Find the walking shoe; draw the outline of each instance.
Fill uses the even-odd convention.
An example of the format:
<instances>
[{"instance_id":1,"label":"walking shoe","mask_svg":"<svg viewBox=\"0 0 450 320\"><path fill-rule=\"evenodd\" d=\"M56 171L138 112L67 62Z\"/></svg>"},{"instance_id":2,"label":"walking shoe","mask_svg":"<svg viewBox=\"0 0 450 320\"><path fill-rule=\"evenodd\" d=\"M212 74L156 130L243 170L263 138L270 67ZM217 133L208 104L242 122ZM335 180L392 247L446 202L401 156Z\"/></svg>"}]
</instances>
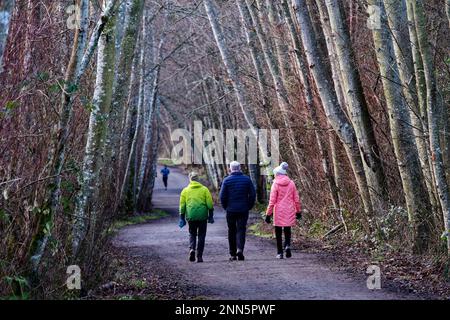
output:
<instances>
[{"instance_id":1,"label":"walking shoe","mask_svg":"<svg viewBox=\"0 0 450 320\"><path fill-rule=\"evenodd\" d=\"M237 257L236 256L232 256L228 259L231 261L236 261L237 259Z\"/></svg>"},{"instance_id":2,"label":"walking shoe","mask_svg":"<svg viewBox=\"0 0 450 320\"><path fill-rule=\"evenodd\" d=\"M286 253L286 258L291 258L292 256L291 250L290 247L286 247L285 251Z\"/></svg>"},{"instance_id":3,"label":"walking shoe","mask_svg":"<svg viewBox=\"0 0 450 320\"><path fill-rule=\"evenodd\" d=\"M283 259L283 254L277 254L276 258L279 259Z\"/></svg>"},{"instance_id":4,"label":"walking shoe","mask_svg":"<svg viewBox=\"0 0 450 320\"><path fill-rule=\"evenodd\" d=\"M245 258L242 252L240 251L237 252L237 257L239 261L244 261L245 259Z\"/></svg>"},{"instance_id":5,"label":"walking shoe","mask_svg":"<svg viewBox=\"0 0 450 320\"><path fill-rule=\"evenodd\" d=\"M192 250L191 248L189 255L189 261L194 262L195 262L195 250Z\"/></svg>"},{"instance_id":6,"label":"walking shoe","mask_svg":"<svg viewBox=\"0 0 450 320\"><path fill-rule=\"evenodd\" d=\"M203 260L202 256L198 256L197 259L197 263L202 263L203 261Z\"/></svg>"}]
</instances>

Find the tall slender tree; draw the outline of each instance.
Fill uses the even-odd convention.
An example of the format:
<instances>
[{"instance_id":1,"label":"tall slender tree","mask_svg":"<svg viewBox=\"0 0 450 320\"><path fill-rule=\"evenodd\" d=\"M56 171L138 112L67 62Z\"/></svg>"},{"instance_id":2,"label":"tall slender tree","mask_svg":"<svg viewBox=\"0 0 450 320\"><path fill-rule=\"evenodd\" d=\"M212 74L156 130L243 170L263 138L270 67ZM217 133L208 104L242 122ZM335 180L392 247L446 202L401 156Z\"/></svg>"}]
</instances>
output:
<instances>
[{"instance_id":1,"label":"tall slender tree","mask_svg":"<svg viewBox=\"0 0 450 320\"><path fill-rule=\"evenodd\" d=\"M343 142L357 182L366 215L363 219L367 231L371 229L369 221L373 216L373 209L370 196L369 189L364 171L364 166L361 157L355 132L352 125L348 120L344 112L339 106L337 95L327 78L327 73L325 70L326 63L324 58L319 51L316 38L307 6L305 0L293 0L294 9L300 28L300 32L309 67L319 92L320 96L328 121Z\"/></svg>"},{"instance_id":2,"label":"tall slender tree","mask_svg":"<svg viewBox=\"0 0 450 320\"><path fill-rule=\"evenodd\" d=\"M88 215L90 213L89 226L91 230L95 230L98 209L94 204L96 200L94 195L98 195L99 185L99 174L102 163L102 157L105 142L107 123L107 118L111 104L114 75L114 68L111 68L115 60L115 15L108 22L99 40L97 55L97 67L95 89L93 95L85 150L81 180L81 189L78 196L75 212L75 217L73 229L73 236L72 251L73 255L77 254L80 246L86 234ZM105 0L103 4L103 8L107 7L108 3L113 0Z\"/></svg>"},{"instance_id":3,"label":"tall slender tree","mask_svg":"<svg viewBox=\"0 0 450 320\"><path fill-rule=\"evenodd\" d=\"M13 0L6 0L1 2L0 5L0 60L0 74L3 70L3 64L2 62L7 40L11 22L15 1Z\"/></svg>"},{"instance_id":4,"label":"tall slender tree","mask_svg":"<svg viewBox=\"0 0 450 320\"><path fill-rule=\"evenodd\" d=\"M378 5L380 9L381 19L381 24L380 28L372 28L372 33L380 72L382 79L383 88L389 115L389 119L392 137L399 170L402 182L406 205L408 210L408 214L411 227L414 251L418 253L422 253L426 251L430 238L430 227L429 223L430 217L431 205L427 191L425 187L417 148L415 143L407 103L394 83L401 83L399 76L399 68L395 60L394 46L392 37L388 27L386 13L384 4L376 0L369 0L370 5Z\"/></svg>"},{"instance_id":5,"label":"tall slender tree","mask_svg":"<svg viewBox=\"0 0 450 320\"><path fill-rule=\"evenodd\" d=\"M340 5L337 0L325 0L332 32L333 39L337 53L337 57L340 68L341 77L347 103L349 108L351 119L359 145L363 161L372 201L373 206L378 210L384 207L388 197L386 179L380 158L378 145L376 140L364 94L359 72L356 64L348 30Z\"/></svg>"},{"instance_id":6,"label":"tall slender tree","mask_svg":"<svg viewBox=\"0 0 450 320\"><path fill-rule=\"evenodd\" d=\"M433 165L434 175L441 205L445 227L444 233L446 234L448 252L450 257L450 197L441 147L440 136L440 123L442 116L442 112L438 105L437 96L437 88L433 57L428 39L426 28L427 22L425 14L424 4L422 0L408 0L408 4L413 7L414 19L423 65L426 85L426 100L428 112L429 142L431 150L431 161Z\"/></svg>"}]
</instances>

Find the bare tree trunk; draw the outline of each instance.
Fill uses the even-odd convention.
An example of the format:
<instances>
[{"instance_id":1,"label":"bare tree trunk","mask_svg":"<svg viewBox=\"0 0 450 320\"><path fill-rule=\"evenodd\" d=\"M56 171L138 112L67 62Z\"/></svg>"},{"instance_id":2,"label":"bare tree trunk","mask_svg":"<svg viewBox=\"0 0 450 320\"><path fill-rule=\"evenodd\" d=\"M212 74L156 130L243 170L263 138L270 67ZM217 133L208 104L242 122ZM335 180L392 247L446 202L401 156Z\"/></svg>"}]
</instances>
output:
<instances>
[{"instance_id":1,"label":"bare tree trunk","mask_svg":"<svg viewBox=\"0 0 450 320\"><path fill-rule=\"evenodd\" d=\"M3 71L3 57L7 41L10 25L11 20L14 8L15 0L5 0L0 3L0 75Z\"/></svg>"},{"instance_id":2,"label":"bare tree trunk","mask_svg":"<svg viewBox=\"0 0 450 320\"><path fill-rule=\"evenodd\" d=\"M154 124L151 128L155 128L155 134L152 135L152 140L151 145L153 146L152 151L152 155L149 173L147 190L148 190L148 196L146 196L147 202L151 204L154 187L155 182L158 156L158 149L160 145L160 124L159 126L160 118L160 104L159 98L156 102L155 115L154 120Z\"/></svg>"},{"instance_id":3,"label":"bare tree trunk","mask_svg":"<svg viewBox=\"0 0 450 320\"><path fill-rule=\"evenodd\" d=\"M284 84L284 82L279 65L274 56L263 30L257 10L259 10L252 4L251 0L244 0L247 6L254 24L254 27L260 43L264 56L267 65L271 74L274 84L277 98L282 117L285 127L287 130L287 135L289 142L289 146L292 153L295 165L299 173L302 165L297 148L294 132L293 132L290 119L290 113L291 105L288 98L288 92ZM300 176L301 181L304 186L306 181Z\"/></svg>"},{"instance_id":4,"label":"bare tree trunk","mask_svg":"<svg viewBox=\"0 0 450 320\"><path fill-rule=\"evenodd\" d=\"M208 15L215 39L228 74L233 85L238 102L245 119L253 134L255 141L258 139L258 126L255 115L253 112L254 108L251 108L252 104L247 93L245 88L238 75L236 63L232 59L229 51L225 42L225 38L219 22L217 13L212 0L205 0L204 3L206 11Z\"/></svg>"},{"instance_id":5,"label":"bare tree trunk","mask_svg":"<svg viewBox=\"0 0 450 320\"><path fill-rule=\"evenodd\" d=\"M421 118L421 113L420 109L426 110L426 102L422 91L427 89L424 82L419 94L419 102L421 105L417 103L416 92L416 76L423 78L419 81L425 81L423 72L417 72L414 77L414 67L422 69L423 64L420 58L416 65L413 62L413 55L412 46L418 45L416 36L416 32L412 23L410 26L413 35L409 35L406 3L402 0L384 0L389 25L393 37L394 51L399 71L399 75L404 95L407 102L416 143L422 170L432 206L435 213L439 210L435 193L435 187L433 182L432 169L429 160L429 145L425 136L428 130ZM418 47L413 49L418 51ZM411 42L412 37L415 38Z\"/></svg>"},{"instance_id":6,"label":"bare tree trunk","mask_svg":"<svg viewBox=\"0 0 450 320\"><path fill-rule=\"evenodd\" d=\"M120 53L119 63L116 71L118 75L115 81L113 92L113 96L111 108L109 116L109 125L107 135L106 160L108 163L108 167L104 180L109 182L116 191L117 195L115 199L119 200L119 195L121 190L117 175L116 177L118 163L117 158L121 133L122 124L121 124L124 107L127 101L131 70L136 47L137 40L141 24L144 4L144 0L132 0L128 14L127 23L125 27ZM117 200L113 207L116 208L118 204Z\"/></svg>"},{"instance_id":7,"label":"bare tree trunk","mask_svg":"<svg viewBox=\"0 0 450 320\"><path fill-rule=\"evenodd\" d=\"M314 104L313 95L309 76L309 72L306 66L306 62L303 54L303 50L300 39L297 35L297 31L293 19L290 9L290 6L287 0L282 0L282 6L285 18L294 48L294 54L297 64L299 77L302 84L303 93L307 109L314 127L316 142L318 146L322 161L322 166L330 189L330 193L334 208L340 211L340 202L335 179L331 171L329 156L320 134L319 122L316 110L316 106Z\"/></svg>"},{"instance_id":8,"label":"bare tree trunk","mask_svg":"<svg viewBox=\"0 0 450 320\"><path fill-rule=\"evenodd\" d=\"M450 0L443 0L447 2L445 4L447 16L449 24L449 28L450 26Z\"/></svg>"},{"instance_id":9,"label":"bare tree trunk","mask_svg":"<svg viewBox=\"0 0 450 320\"><path fill-rule=\"evenodd\" d=\"M84 53L80 48L85 46L84 34L87 34L88 22L88 7L84 0L79 0L82 1L80 8L84 8L81 12L81 20L80 29L76 31L71 58L66 72L64 89L62 95L60 118L56 132L55 144L49 152L49 159L51 159L52 169L50 176L54 177L50 189L48 200L49 212L44 216L39 218L39 225L37 234L31 246L32 255L31 262L33 273L36 273L49 238L53 222L54 216L59 208L60 204L61 184L61 174L66 155L66 148L69 131L69 126L72 116L73 108L73 95L76 91L79 85L81 78L85 71L93 55L100 37L108 21L114 13L113 9L117 0L111 1L103 12L94 29L92 32L90 40Z\"/></svg>"},{"instance_id":10,"label":"bare tree trunk","mask_svg":"<svg viewBox=\"0 0 450 320\"><path fill-rule=\"evenodd\" d=\"M137 160L139 157L137 151L138 151L137 146L140 134L142 130L145 111L144 101L146 100L145 94L146 95L145 89L147 88L146 83L147 80L145 75L148 65L147 57L149 45L147 42L148 41L147 30L148 27L146 21L145 15L141 17L142 21L141 25L142 35L140 42L140 50L138 67L137 69L139 77L139 85L136 122L127 161L125 165L125 170L119 195L119 204L121 201L126 187L129 182L129 177L130 171L133 171L133 197L133 211L137 210L136 202L137 180L138 170ZM134 170L131 170L132 165L134 165Z\"/></svg>"},{"instance_id":11,"label":"bare tree trunk","mask_svg":"<svg viewBox=\"0 0 450 320\"><path fill-rule=\"evenodd\" d=\"M328 58L329 63L335 91L338 99L339 104L341 108L348 118L350 119L350 112L349 112L343 90L343 80L339 71L340 69L339 61L337 57L337 54L334 41L332 39L332 34L331 27L329 24L329 19L327 13L327 9L324 3L320 0L315 0L316 4L318 8L320 19L320 23L315 23L313 20L313 26L315 26L315 32L316 36L322 34L316 29L322 28L322 32L325 39L326 51L327 49L329 60Z\"/></svg>"},{"instance_id":12,"label":"bare tree trunk","mask_svg":"<svg viewBox=\"0 0 450 320\"><path fill-rule=\"evenodd\" d=\"M137 193L138 203L140 203L139 207L143 207L147 200L145 196L148 193L144 185L147 185L145 179L145 173L149 171L148 167L150 154L151 149L150 149L153 138L153 127L159 87L160 69L159 63L162 59L162 47L165 40L162 38L157 49L158 55L158 59L153 63L158 64L153 73L153 82L150 90L146 95L146 99L145 104L148 105L148 114L144 126L145 131L143 148L138 176Z\"/></svg>"},{"instance_id":13,"label":"bare tree trunk","mask_svg":"<svg viewBox=\"0 0 450 320\"><path fill-rule=\"evenodd\" d=\"M284 85L288 91L291 86L289 80L289 76L291 72L291 63L289 55L289 51L287 43L285 43L283 36L282 28L283 24L277 9L276 1L270 0L266 0L266 5L268 12L269 22L274 35L273 39L275 44L275 48L277 59Z\"/></svg>"},{"instance_id":14,"label":"bare tree trunk","mask_svg":"<svg viewBox=\"0 0 450 320\"><path fill-rule=\"evenodd\" d=\"M341 200L341 193L340 195L341 187L341 172L340 161L338 160L337 147L338 142L337 140L338 138L335 133L336 132L330 131L328 135L331 152L332 166L333 174L336 187L336 191L339 201L340 206L339 207L339 217L344 226L346 232L348 232L348 227L343 214L343 210Z\"/></svg>"},{"instance_id":15,"label":"bare tree trunk","mask_svg":"<svg viewBox=\"0 0 450 320\"><path fill-rule=\"evenodd\" d=\"M403 187L404 194L408 211L409 220L411 224L414 251L418 253L423 253L427 248L430 236L429 215L431 208L431 204L424 183L419 157L412 130L410 116L406 102L399 91L395 84L400 82L398 65L395 61L395 57L392 38L387 25L386 16L384 5L376 0L369 0L370 5L378 5L381 10L381 14L382 24L380 29L376 28L372 29L373 38L378 62L381 75L386 103L388 108L391 133Z\"/></svg>"},{"instance_id":16,"label":"bare tree trunk","mask_svg":"<svg viewBox=\"0 0 450 320\"><path fill-rule=\"evenodd\" d=\"M220 25L218 16L213 0L205 0L204 4L217 45L221 54L222 59L228 74L233 84L236 96L242 112L247 123L256 138L257 136L257 128L255 115L247 109L252 105L245 88L240 79L237 72L237 68L236 64L233 60L226 43L223 31Z\"/></svg>"},{"instance_id":17,"label":"bare tree trunk","mask_svg":"<svg viewBox=\"0 0 450 320\"><path fill-rule=\"evenodd\" d=\"M34 46L32 45L33 37L33 31L34 23L36 19L35 9L36 10L33 0L28 0L27 6L26 11L27 9L27 19L26 26L27 24L25 39L25 44L23 64L24 75L29 75L30 66L32 58L32 54Z\"/></svg>"},{"instance_id":18,"label":"bare tree trunk","mask_svg":"<svg viewBox=\"0 0 450 320\"><path fill-rule=\"evenodd\" d=\"M319 52L316 39L305 0L293 0L294 8L300 26L301 36L309 67L315 80L327 118L329 122L339 136L343 143L350 161L358 186L360 192L360 196L364 206L365 215L362 220L365 226L366 231L370 231L370 224L369 220L373 217L373 209L367 182L355 132L339 105L336 94L327 78L327 74L324 69L325 61Z\"/></svg>"},{"instance_id":19,"label":"bare tree trunk","mask_svg":"<svg viewBox=\"0 0 450 320\"><path fill-rule=\"evenodd\" d=\"M99 40L97 58L97 68L95 88L93 97L83 165L81 181L81 189L78 195L75 211L75 218L73 227L72 246L72 253L75 257L86 234L86 224L88 217L87 215L90 211L90 229L95 230L97 209L93 204L96 200L95 195L99 187L98 177L102 162L101 158L105 142L107 119L111 103L113 82L114 80L114 68L111 68L115 60L115 18L113 17L106 26Z\"/></svg>"},{"instance_id":20,"label":"bare tree trunk","mask_svg":"<svg viewBox=\"0 0 450 320\"><path fill-rule=\"evenodd\" d=\"M424 69L427 92L428 123L431 152L431 161L433 165L435 179L441 205L445 227L445 233L447 237L447 246L449 257L450 255L450 196L448 187L440 142L440 122L442 114L439 110L437 99L437 88L433 57L427 35L427 31L426 27L427 23L423 1L421 0L408 0L408 3L413 6L415 25Z\"/></svg>"},{"instance_id":21,"label":"bare tree trunk","mask_svg":"<svg viewBox=\"0 0 450 320\"><path fill-rule=\"evenodd\" d=\"M249 46L253 65L255 69L257 78L258 86L261 96L262 106L265 112L267 120L270 125L272 122L269 112L269 100L267 87L267 82L265 78L263 63L261 59L257 45L257 35L253 27L254 23L252 19L248 8L244 1L238 0L236 2L238 6L243 26L245 30L247 45Z\"/></svg>"},{"instance_id":22,"label":"bare tree trunk","mask_svg":"<svg viewBox=\"0 0 450 320\"><path fill-rule=\"evenodd\" d=\"M333 41L334 41L340 68L341 79L349 109L352 123L355 131L364 165L365 171L373 205L377 211L386 207L386 203L388 199L386 179L380 158L379 151L366 102L360 77L354 57L354 54L347 27L344 22L343 14L337 0L325 0L332 32Z\"/></svg>"}]
</instances>

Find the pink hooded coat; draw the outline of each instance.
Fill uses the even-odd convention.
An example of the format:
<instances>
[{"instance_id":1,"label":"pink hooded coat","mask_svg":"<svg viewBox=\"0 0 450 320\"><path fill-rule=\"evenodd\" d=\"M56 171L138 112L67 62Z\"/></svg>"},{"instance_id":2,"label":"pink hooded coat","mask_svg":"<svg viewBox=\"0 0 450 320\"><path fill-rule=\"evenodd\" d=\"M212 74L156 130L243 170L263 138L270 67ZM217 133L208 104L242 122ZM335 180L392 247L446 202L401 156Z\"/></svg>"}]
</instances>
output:
<instances>
[{"instance_id":1,"label":"pink hooded coat","mask_svg":"<svg viewBox=\"0 0 450 320\"><path fill-rule=\"evenodd\" d=\"M301 211L301 204L297 189L293 181L291 181L287 175L277 175L272 186L270 196L269 205L266 214L270 216L273 214L274 216L273 222L274 226L285 227L290 227L296 225L296 213Z\"/></svg>"}]
</instances>

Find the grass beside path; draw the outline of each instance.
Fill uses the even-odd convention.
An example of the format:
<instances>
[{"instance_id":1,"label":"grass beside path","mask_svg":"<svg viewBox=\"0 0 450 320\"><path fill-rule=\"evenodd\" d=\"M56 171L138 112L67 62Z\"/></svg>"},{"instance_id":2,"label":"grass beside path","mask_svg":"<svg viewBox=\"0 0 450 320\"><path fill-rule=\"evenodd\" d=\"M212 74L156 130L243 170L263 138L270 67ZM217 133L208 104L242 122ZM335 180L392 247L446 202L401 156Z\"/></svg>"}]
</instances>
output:
<instances>
[{"instance_id":1,"label":"grass beside path","mask_svg":"<svg viewBox=\"0 0 450 320\"><path fill-rule=\"evenodd\" d=\"M159 158L158 160L158 164L160 165L175 166L176 166L172 160L168 158Z\"/></svg>"},{"instance_id":2,"label":"grass beside path","mask_svg":"<svg viewBox=\"0 0 450 320\"><path fill-rule=\"evenodd\" d=\"M166 217L170 215L166 212L162 210L158 209L155 209L151 212L146 214L138 215L133 215L128 217L122 218L118 220L113 223L109 230L109 233L114 233L126 226L138 224L145 223L149 221L161 219Z\"/></svg>"}]
</instances>

